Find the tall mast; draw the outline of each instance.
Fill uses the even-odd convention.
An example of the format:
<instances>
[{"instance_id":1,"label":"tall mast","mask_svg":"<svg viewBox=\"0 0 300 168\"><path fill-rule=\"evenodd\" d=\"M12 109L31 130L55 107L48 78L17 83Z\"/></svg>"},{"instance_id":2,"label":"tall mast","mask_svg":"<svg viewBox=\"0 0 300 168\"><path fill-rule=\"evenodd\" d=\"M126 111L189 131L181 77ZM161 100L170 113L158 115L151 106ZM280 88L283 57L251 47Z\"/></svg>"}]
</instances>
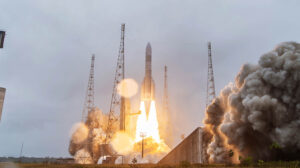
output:
<instances>
[{"instance_id":1,"label":"tall mast","mask_svg":"<svg viewBox=\"0 0 300 168\"><path fill-rule=\"evenodd\" d=\"M216 95L215 94L215 87L214 78L212 62L211 47L211 42L208 42L208 63L207 80L207 88L206 107L211 103L214 98L215 100Z\"/></svg>"},{"instance_id":2,"label":"tall mast","mask_svg":"<svg viewBox=\"0 0 300 168\"><path fill-rule=\"evenodd\" d=\"M125 99L117 93L117 87L120 82L125 79L124 50L124 46L125 28L125 24L121 24L121 36L119 52L116 69L114 82L113 85L113 89L111 101L109 114L108 119L108 123L106 133L106 137L105 142L108 143L112 137L114 132L113 128L112 128L114 124L118 121L118 114L119 112L119 117L120 125L119 129L121 130L125 130Z\"/></svg>"},{"instance_id":3,"label":"tall mast","mask_svg":"<svg viewBox=\"0 0 300 168\"><path fill-rule=\"evenodd\" d=\"M164 69L164 96L163 100L164 106L164 110L167 114L169 111L169 103L168 88L167 77L168 79L167 72L167 66L165 66Z\"/></svg>"},{"instance_id":4,"label":"tall mast","mask_svg":"<svg viewBox=\"0 0 300 168\"><path fill-rule=\"evenodd\" d=\"M89 77L88 86L87 88L85 100L84 107L82 114L82 121L83 123L86 119L89 112L90 113L95 108L94 101L94 66L95 56L93 53L91 60L90 72Z\"/></svg>"}]
</instances>

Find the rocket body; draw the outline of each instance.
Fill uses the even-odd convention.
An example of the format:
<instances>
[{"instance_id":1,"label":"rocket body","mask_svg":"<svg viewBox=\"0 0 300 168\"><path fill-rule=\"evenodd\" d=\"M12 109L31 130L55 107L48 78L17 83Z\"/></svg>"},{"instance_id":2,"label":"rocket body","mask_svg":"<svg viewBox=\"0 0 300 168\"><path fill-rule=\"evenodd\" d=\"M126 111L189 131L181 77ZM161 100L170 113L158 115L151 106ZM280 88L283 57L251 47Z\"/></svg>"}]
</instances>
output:
<instances>
[{"instance_id":1,"label":"rocket body","mask_svg":"<svg viewBox=\"0 0 300 168\"><path fill-rule=\"evenodd\" d=\"M152 77L152 51L150 43L148 43L146 49L145 69L145 76L142 84L141 91L141 101L144 101L147 115L148 116L150 108L151 101L155 99L155 86L154 81Z\"/></svg>"}]
</instances>

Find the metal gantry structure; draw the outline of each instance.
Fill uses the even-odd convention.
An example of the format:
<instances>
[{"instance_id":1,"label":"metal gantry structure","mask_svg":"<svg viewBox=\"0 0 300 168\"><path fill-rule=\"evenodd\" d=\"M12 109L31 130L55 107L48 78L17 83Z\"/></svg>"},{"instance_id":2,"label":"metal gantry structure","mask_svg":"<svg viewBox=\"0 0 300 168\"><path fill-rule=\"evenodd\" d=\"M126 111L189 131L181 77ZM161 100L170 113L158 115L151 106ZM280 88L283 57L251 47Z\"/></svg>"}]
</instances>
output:
<instances>
[{"instance_id":1,"label":"metal gantry structure","mask_svg":"<svg viewBox=\"0 0 300 168\"><path fill-rule=\"evenodd\" d=\"M124 56L124 48L125 28L125 24L121 24L121 37L118 57L117 64L113 86L112 98L111 99L110 109L108 117L108 123L106 132L106 136L105 143L109 143L114 133L114 125L119 121L120 126L119 129L124 131L125 129L125 98L118 94L117 89L118 85L125 77Z\"/></svg>"},{"instance_id":2,"label":"metal gantry structure","mask_svg":"<svg viewBox=\"0 0 300 168\"><path fill-rule=\"evenodd\" d=\"M94 101L94 68L95 56L93 53L91 60L91 64L89 77L88 84L86 92L85 102L84 103L84 107L82 113L82 121L83 123L86 119L89 113L93 110L94 110L95 106Z\"/></svg>"},{"instance_id":3,"label":"metal gantry structure","mask_svg":"<svg viewBox=\"0 0 300 168\"><path fill-rule=\"evenodd\" d=\"M206 97L207 95L206 100L206 108L213 100L213 98L214 100L216 96L215 93L215 84L214 79L213 66L212 61L211 46L211 42L208 42L208 63L207 80L207 92Z\"/></svg>"}]
</instances>

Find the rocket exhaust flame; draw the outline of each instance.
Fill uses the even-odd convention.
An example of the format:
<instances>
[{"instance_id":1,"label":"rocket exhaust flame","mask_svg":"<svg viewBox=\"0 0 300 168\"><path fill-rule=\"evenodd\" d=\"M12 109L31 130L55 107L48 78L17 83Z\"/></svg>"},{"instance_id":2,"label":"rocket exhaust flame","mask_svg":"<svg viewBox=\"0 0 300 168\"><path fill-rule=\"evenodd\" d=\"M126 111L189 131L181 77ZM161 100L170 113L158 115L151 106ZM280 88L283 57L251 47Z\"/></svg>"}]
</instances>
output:
<instances>
[{"instance_id":1,"label":"rocket exhaust flame","mask_svg":"<svg viewBox=\"0 0 300 168\"><path fill-rule=\"evenodd\" d=\"M151 155L155 155L157 159L161 156L169 151L170 149L164 142L160 137L159 132L159 124L158 124L156 108L154 99L152 100L150 104L149 115L147 116L146 112L145 103L146 102L142 101L140 107L141 114L138 116L136 128L136 133L134 150L137 152L141 152L142 145L144 145L144 155L149 155L151 158ZM144 138L144 144L141 143ZM157 160L153 161L155 162L159 160Z\"/></svg>"},{"instance_id":2,"label":"rocket exhaust flame","mask_svg":"<svg viewBox=\"0 0 300 168\"><path fill-rule=\"evenodd\" d=\"M157 116L156 112L155 101L151 101L149 116L147 117L145 108L145 104L142 100L140 108L141 113L137 119L136 134L135 142L138 142L142 140L141 134L145 134L145 137L143 138L152 138L156 141L154 142L160 143L160 138L159 133Z\"/></svg>"}]
</instances>

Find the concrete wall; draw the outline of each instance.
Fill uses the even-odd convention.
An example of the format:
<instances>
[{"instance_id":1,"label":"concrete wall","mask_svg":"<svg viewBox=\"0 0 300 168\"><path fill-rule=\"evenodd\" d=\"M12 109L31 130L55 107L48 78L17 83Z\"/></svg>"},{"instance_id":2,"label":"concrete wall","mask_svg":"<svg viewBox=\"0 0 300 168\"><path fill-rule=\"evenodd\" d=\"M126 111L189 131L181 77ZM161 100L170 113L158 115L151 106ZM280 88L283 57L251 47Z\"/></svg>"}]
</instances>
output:
<instances>
[{"instance_id":1,"label":"concrete wall","mask_svg":"<svg viewBox=\"0 0 300 168\"><path fill-rule=\"evenodd\" d=\"M5 88L1 88L0 86L0 122L1 120L2 112L4 101L5 93L6 89Z\"/></svg>"},{"instance_id":2,"label":"concrete wall","mask_svg":"<svg viewBox=\"0 0 300 168\"><path fill-rule=\"evenodd\" d=\"M203 128L199 127L196 129L178 145L170 152L163 158L157 163L164 164L177 164L181 162L182 161L187 161L191 163L204 163L204 155L201 154L205 151L203 151Z\"/></svg>"}]
</instances>

